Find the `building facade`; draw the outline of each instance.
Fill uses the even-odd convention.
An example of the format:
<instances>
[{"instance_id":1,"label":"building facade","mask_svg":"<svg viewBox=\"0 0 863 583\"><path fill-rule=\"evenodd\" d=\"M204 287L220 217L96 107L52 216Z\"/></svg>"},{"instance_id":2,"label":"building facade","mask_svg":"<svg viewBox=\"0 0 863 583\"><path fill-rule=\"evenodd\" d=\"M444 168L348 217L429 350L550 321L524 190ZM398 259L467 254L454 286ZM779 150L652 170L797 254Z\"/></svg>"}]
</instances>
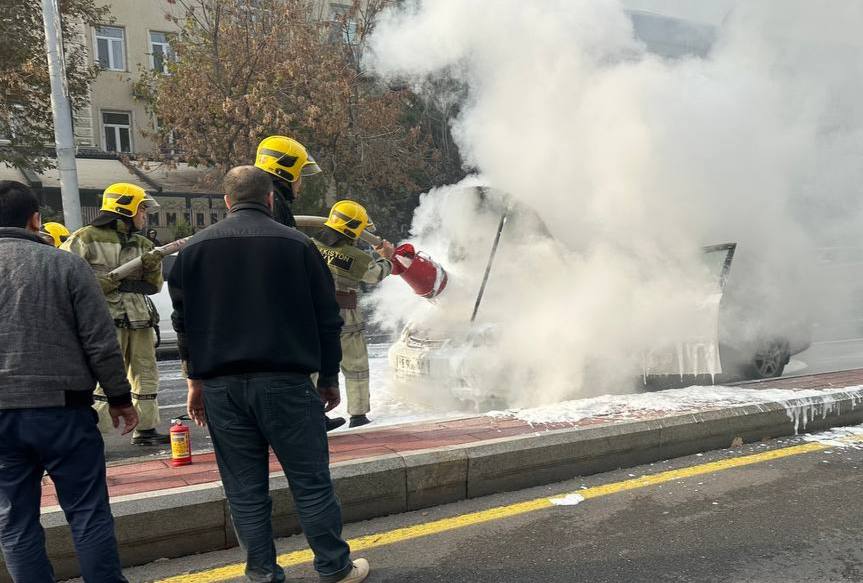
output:
<instances>
[{"instance_id":1,"label":"building facade","mask_svg":"<svg viewBox=\"0 0 863 583\"><path fill-rule=\"evenodd\" d=\"M185 17L186 6L193 5L195 0L110 0L103 3L110 9L111 21L83 28L77 40L87 47L91 64L99 64L100 72L91 86L88 103L73 113L83 217L86 224L98 214L101 191L111 183L121 181L137 184L153 193L162 206L148 218L150 227L155 229L160 240L167 241L214 223L225 216L226 209L221 195L213 185L202 184L200 179L203 172L183 164L133 163L128 160L158 160L160 143L156 137L157 122L144 103L135 96L135 85L145 71L164 72L171 58L170 37L179 31L175 20ZM2 168L0 178L26 181L39 192L44 205L56 210L61 208L59 177L55 168L38 175L13 168ZM352 1L310 0L313 19L334 21L351 9Z\"/></svg>"},{"instance_id":2,"label":"building facade","mask_svg":"<svg viewBox=\"0 0 863 583\"><path fill-rule=\"evenodd\" d=\"M164 70L165 61L170 58L169 37L177 31L171 17L182 17L183 11L180 4L172 0L113 0L108 3L113 20L100 26L88 27L83 34L83 40L88 46L91 62L100 66L101 70L91 87L89 106L77 110L75 117L76 142L80 148L93 148L106 152L146 155L156 152L158 145L151 135L155 128L155 122L142 102L135 99L133 90L142 70Z\"/></svg>"},{"instance_id":3,"label":"building facade","mask_svg":"<svg viewBox=\"0 0 863 583\"><path fill-rule=\"evenodd\" d=\"M162 206L148 218L150 227L155 229L160 240L166 242L212 224L225 216L226 210L221 192L215 185L201 181L205 170L190 167L183 163L159 163L159 143L155 136L156 121L143 102L135 97L134 87L144 71L165 72L165 64L171 59L170 38L179 31L174 21L185 16L186 6L193 5L198 0L101 0L110 10L111 20L100 25L81 27L74 42L87 46L90 62L100 66L100 72L90 88L88 103L72 113L77 150L76 158L83 219L86 224L98 214L102 190L114 182L127 182L139 185L153 194ZM56 167L39 173L0 164L0 179L16 180L29 184L40 196L45 212L58 213L62 210L59 175ZM331 21L342 29L340 19L351 10L354 0L309 0L312 18L324 22ZM343 35L357 34L349 22Z\"/></svg>"},{"instance_id":4,"label":"building facade","mask_svg":"<svg viewBox=\"0 0 863 583\"><path fill-rule=\"evenodd\" d=\"M182 18L186 12L185 3L174 0L112 0L105 3L110 9L113 20L102 25L87 28L83 33L83 40L87 43L92 63L100 65L101 71L91 87L90 105L77 111L75 117L76 142L80 148L92 148L105 152L135 155L139 157L154 157L160 145L153 137L157 122L141 101L135 98L134 87L143 70L165 71L165 62L173 57L170 52L170 37L178 31L173 18ZM335 20L351 9L352 1L311 0L312 17L321 20Z\"/></svg>"}]
</instances>

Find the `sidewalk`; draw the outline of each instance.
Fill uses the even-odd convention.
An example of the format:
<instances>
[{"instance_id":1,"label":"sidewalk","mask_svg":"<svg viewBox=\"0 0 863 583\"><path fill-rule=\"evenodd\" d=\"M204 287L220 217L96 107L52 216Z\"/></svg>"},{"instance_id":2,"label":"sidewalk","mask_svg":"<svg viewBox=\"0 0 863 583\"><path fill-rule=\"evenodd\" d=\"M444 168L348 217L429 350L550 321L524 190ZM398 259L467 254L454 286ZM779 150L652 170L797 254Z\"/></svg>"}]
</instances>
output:
<instances>
[{"instance_id":1,"label":"sidewalk","mask_svg":"<svg viewBox=\"0 0 863 583\"><path fill-rule=\"evenodd\" d=\"M637 420L646 421L661 419L673 414L698 413L722 409L723 405L677 409L672 412L630 410L624 415L604 415L585 418L574 422L550 423L530 423L516 418L480 416L448 421L419 423L368 429L333 435L330 439L331 463L346 462L397 454L475 444L508 437L523 436L565 429L605 427ZM219 477L213 452L193 456L193 464L177 468L170 467L170 459L151 459L113 465L108 468L109 493L112 498L148 493L218 482ZM863 368L849 371L743 383L736 385L747 389L835 390L847 387L863 385ZM42 509L58 505L53 485L47 477L43 482ZM275 473L282 471L272 454L269 469Z\"/></svg>"}]
</instances>

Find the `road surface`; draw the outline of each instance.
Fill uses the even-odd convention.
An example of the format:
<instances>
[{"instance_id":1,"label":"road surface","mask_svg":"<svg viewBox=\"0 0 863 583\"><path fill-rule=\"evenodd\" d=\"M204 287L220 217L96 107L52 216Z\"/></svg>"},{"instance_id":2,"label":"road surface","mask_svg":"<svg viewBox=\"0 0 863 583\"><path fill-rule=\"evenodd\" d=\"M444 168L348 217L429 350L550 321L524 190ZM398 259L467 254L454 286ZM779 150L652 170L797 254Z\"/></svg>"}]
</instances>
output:
<instances>
[{"instance_id":1,"label":"road surface","mask_svg":"<svg viewBox=\"0 0 863 583\"><path fill-rule=\"evenodd\" d=\"M392 582L519 583L718 582L762 583L863 581L863 509L859 503L863 448L863 433L840 438L821 433L821 442L801 437L770 441L627 469L518 492L490 496L346 526L345 534L374 567L370 583ZM160 581L193 570L205 570L194 579L179 576L170 583L240 581L239 577L221 576L213 569L227 565L240 570L241 553L236 549L157 563L127 571L130 582ZM287 568L288 581L316 581L308 560L293 553L307 548L301 536L277 541L282 564L297 563Z\"/></svg>"}]
</instances>

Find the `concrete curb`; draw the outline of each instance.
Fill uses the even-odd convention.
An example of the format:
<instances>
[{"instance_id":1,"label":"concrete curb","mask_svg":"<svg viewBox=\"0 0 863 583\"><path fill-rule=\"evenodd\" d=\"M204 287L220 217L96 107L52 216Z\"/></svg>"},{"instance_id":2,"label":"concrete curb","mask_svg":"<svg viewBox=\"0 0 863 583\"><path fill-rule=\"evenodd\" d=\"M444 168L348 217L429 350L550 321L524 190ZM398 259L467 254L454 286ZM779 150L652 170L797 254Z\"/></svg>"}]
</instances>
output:
<instances>
[{"instance_id":1,"label":"concrete curb","mask_svg":"<svg viewBox=\"0 0 863 583\"><path fill-rule=\"evenodd\" d=\"M747 442L822 430L830 427L863 423L863 389L792 400L784 403L766 403L675 415L656 420L625 422L603 427L562 429L462 445L390 455L333 464L332 474L346 522L354 522L495 493L515 490L730 446L735 437ZM113 499L112 504L123 564L139 565L165 557L171 558L236 546L236 542L221 484L217 483ZM59 578L75 577L78 572L70 535L61 511L55 506L42 512L49 552ZM281 473L271 475L275 535L282 536L299 533L299 525L287 481ZM0 582L8 581L4 570L0 570Z\"/></svg>"}]
</instances>

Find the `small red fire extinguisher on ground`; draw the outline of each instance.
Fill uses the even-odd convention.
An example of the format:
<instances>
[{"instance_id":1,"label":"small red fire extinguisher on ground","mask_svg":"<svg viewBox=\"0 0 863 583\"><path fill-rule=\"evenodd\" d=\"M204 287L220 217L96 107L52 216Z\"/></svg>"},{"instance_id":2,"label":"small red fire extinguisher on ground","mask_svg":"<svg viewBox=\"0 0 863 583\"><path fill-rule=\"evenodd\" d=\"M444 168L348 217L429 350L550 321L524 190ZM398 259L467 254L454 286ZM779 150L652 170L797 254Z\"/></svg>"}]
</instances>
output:
<instances>
[{"instance_id":1,"label":"small red fire extinguisher on ground","mask_svg":"<svg viewBox=\"0 0 863 583\"><path fill-rule=\"evenodd\" d=\"M191 464L192 462L190 431L189 427L183 423L183 419L189 419L184 416L183 417L172 419L172 425L170 429L171 452L172 456L171 463L172 468Z\"/></svg>"}]
</instances>

